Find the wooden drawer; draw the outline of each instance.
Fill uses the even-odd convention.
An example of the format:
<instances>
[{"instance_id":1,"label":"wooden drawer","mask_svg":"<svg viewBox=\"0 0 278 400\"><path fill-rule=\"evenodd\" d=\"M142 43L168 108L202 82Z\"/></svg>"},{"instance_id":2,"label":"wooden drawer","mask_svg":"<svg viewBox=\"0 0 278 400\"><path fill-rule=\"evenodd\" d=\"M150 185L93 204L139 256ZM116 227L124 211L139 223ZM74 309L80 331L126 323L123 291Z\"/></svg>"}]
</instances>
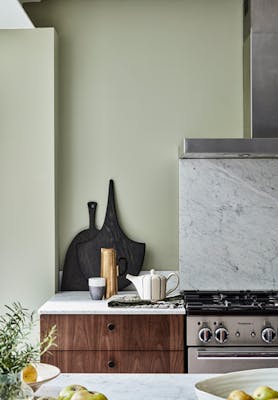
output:
<instances>
[{"instance_id":1,"label":"wooden drawer","mask_svg":"<svg viewBox=\"0 0 278 400\"><path fill-rule=\"evenodd\" d=\"M63 373L184 373L184 351L94 351L53 351L52 354L47 354L42 357L42 362L52 364L58 366Z\"/></svg>"},{"instance_id":2,"label":"wooden drawer","mask_svg":"<svg viewBox=\"0 0 278 400\"><path fill-rule=\"evenodd\" d=\"M166 351L175 350L184 350L184 315L113 315L41 315L40 319L42 336L55 324L57 327L57 343L58 347L53 350L156 350Z\"/></svg>"}]
</instances>

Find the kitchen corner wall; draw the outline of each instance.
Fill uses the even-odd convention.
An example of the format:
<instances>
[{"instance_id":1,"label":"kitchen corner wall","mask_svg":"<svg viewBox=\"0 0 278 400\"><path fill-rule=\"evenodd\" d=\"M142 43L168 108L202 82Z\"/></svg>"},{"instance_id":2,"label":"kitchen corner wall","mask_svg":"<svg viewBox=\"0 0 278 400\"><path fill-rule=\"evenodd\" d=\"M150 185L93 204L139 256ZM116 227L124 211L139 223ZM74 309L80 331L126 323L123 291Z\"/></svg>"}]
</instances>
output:
<instances>
[{"instance_id":1,"label":"kitchen corner wall","mask_svg":"<svg viewBox=\"0 0 278 400\"><path fill-rule=\"evenodd\" d=\"M43 304L55 291L55 211L54 164L55 130L55 30L51 28L45 29L0 30L0 50L1 54L0 75L0 176L1 187L0 208L0 314L4 304L10 304L15 301L19 301L26 307L32 310Z\"/></svg>"},{"instance_id":2,"label":"kitchen corner wall","mask_svg":"<svg viewBox=\"0 0 278 400\"><path fill-rule=\"evenodd\" d=\"M55 26L59 36L60 145L59 160L60 174L58 183L60 192L59 214L60 262L62 266L66 249L70 241L77 232L88 225L86 201L93 200L98 202L97 219L98 227L102 224L105 211L109 177L115 180L117 199L121 222L126 232L136 240L147 242L145 268L178 269L178 144L183 137L243 137L242 74L242 0L45 0L40 3L25 4L25 8L35 25L40 27Z\"/></svg>"}]
</instances>

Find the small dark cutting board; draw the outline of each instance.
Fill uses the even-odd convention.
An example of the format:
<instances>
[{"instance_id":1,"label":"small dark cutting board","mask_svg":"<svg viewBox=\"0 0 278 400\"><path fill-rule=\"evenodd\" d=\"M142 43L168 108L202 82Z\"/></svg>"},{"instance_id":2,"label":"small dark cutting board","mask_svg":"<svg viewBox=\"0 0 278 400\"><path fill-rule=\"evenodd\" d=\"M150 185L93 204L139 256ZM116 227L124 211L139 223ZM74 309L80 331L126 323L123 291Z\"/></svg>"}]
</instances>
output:
<instances>
[{"instance_id":1,"label":"small dark cutting board","mask_svg":"<svg viewBox=\"0 0 278 400\"><path fill-rule=\"evenodd\" d=\"M119 224L116 212L114 192L114 185L113 180L110 180L109 185L109 192L105 220L102 227L95 237L83 243L77 243L77 249L78 259L80 268L85 280L93 276L100 276L101 248L115 248L118 262L121 271L126 265L127 269L123 275L118 277L118 286L120 291L130 284L130 281L126 279L126 274L138 275L142 267L145 253L145 243L136 242L128 238L122 230Z\"/></svg>"},{"instance_id":2,"label":"small dark cutting board","mask_svg":"<svg viewBox=\"0 0 278 400\"><path fill-rule=\"evenodd\" d=\"M77 244L86 241L95 237L99 231L95 225L95 219L97 203L95 202L88 202L89 220L90 218L89 228L80 232L75 236L70 245L67 251L64 264L63 271L62 283L61 288L62 291L77 291L88 290L88 282L80 271L79 266L77 255Z\"/></svg>"}]
</instances>

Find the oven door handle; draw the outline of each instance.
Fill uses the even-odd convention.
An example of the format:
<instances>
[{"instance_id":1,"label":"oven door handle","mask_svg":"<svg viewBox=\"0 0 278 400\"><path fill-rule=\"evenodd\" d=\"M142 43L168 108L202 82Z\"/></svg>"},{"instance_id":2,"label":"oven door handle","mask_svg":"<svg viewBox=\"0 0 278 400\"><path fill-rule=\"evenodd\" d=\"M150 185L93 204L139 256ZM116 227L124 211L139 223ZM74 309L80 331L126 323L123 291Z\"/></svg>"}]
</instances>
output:
<instances>
[{"instance_id":1,"label":"oven door handle","mask_svg":"<svg viewBox=\"0 0 278 400\"><path fill-rule=\"evenodd\" d=\"M251 351L239 351L241 350L229 351L222 350L216 351L202 350L198 350L197 354L197 358L200 359L229 359L229 360L233 359L237 360L242 359L258 359L256 360L262 359L260 360L269 359L277 359L278 361L278 348L277 351L255 351L257 350Z\"/></svg>"}]
</instances>

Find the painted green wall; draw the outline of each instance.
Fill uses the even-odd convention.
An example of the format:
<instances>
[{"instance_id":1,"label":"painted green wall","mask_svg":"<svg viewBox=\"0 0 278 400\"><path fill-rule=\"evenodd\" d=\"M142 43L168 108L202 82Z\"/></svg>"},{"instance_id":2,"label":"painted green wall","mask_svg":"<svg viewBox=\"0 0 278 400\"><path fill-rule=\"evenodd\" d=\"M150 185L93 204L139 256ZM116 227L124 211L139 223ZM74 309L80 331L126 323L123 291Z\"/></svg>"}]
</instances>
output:
<instances>
[{"instance_id":1,"label":"painted green wall","mask_svg":"<svg viewBox=\"0 0 278 400\"><path fill-rule=\"evenodd\" d=\"M36 26L54 26L59 34L60 146L60 175L59 179L60 201L59 215L60 259L62 264L67 246L74 235L88 224L86 201L95 200L99 203L97 221L101 227L105 211L109 177L115 180L120 219L125 231L135 240L147 242L145 268L174 269L178 268L178 144L183 137L243 137L242 76L242 0L45 0L40 3L26 4L25 8Z\"/></svg>"},{"instance_id":2,"label":"painted green wall","mask_svg":"<svg viewBox=\"0 0 278 400\"><path fill-rule=\"evenodd\" d=\"M3 305L18 301L31 310L35 309L44 303L55 291L55 216L54 159L55 124L54 113L54 76L55 72L54 63L55 33L52 29L24 29L0 30L0 51L1 55L0 74L0 177L1 186L0 207L0 314L3 310Z\"/></svg>"}]
</instances>

